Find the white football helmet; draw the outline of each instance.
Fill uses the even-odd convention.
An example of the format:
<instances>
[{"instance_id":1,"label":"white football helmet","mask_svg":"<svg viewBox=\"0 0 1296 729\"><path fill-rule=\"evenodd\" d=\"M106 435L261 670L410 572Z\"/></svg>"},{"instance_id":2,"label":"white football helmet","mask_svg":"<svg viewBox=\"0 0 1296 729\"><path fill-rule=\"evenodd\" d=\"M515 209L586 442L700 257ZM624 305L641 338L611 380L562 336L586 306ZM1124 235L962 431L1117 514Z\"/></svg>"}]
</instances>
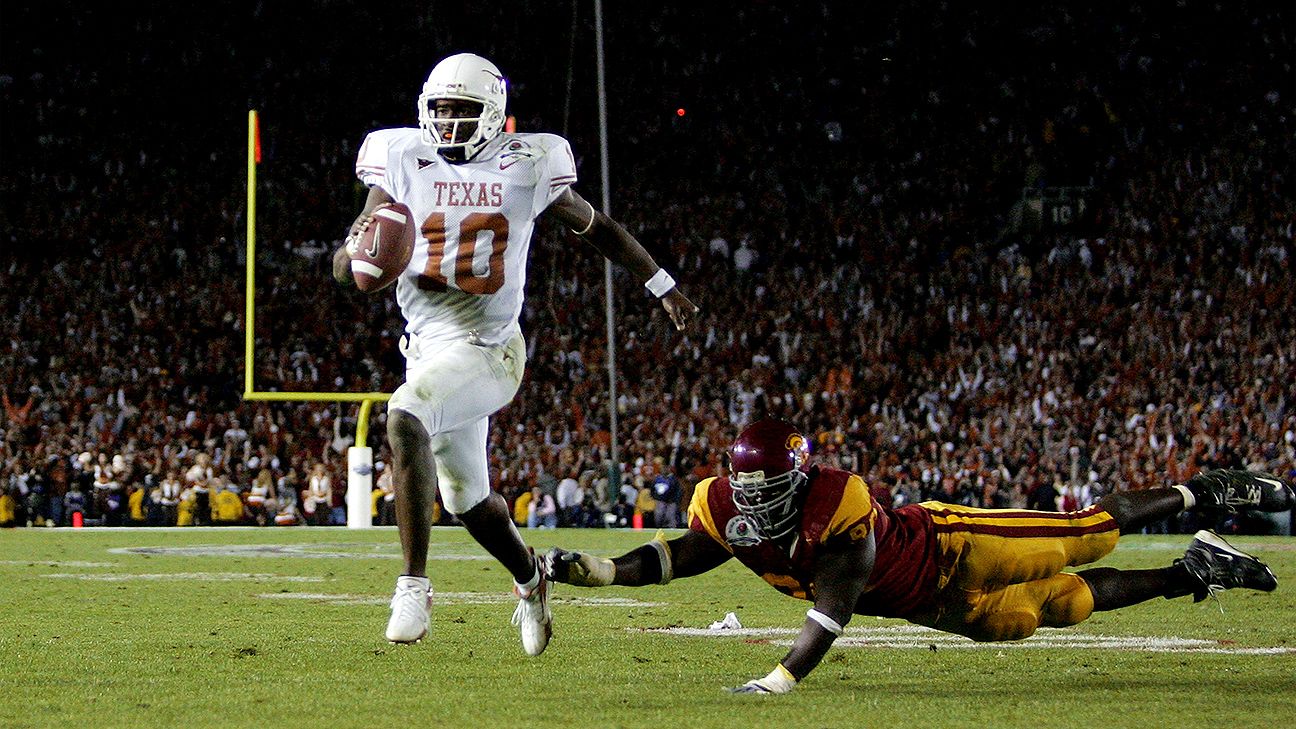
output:
<instances>
[{"instance_id":1,"label":"white football helmet","mask_svg":"<svg viewBox=\"0 0 1296 729\"><path fill-rule=\"evenodd\" d=\"M474 54L462 53L446 57L433 68L424 84L418 100L418 115L423 141L437 149L462 148L466 159L473 157L476 153L500 132L504 125L507 96L505 79L492 62ZM436 119L435 102L439 99L451 99L480 103L482 108L479 117ZM459 129L475 123L475 131L465 140L459 140Z\"/></svg>"}]
</instances>

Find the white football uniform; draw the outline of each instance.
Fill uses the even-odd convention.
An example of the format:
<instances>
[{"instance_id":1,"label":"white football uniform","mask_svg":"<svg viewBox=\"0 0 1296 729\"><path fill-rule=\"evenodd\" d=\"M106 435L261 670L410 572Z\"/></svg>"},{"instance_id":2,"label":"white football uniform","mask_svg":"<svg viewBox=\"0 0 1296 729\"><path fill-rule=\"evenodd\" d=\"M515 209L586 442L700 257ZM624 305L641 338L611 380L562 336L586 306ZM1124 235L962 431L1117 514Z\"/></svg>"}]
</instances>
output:
<instances>
[{"instance_id":1,"label":"white football uniform","mask_svg":"<svg viewBox=\"0 0 1296 729\"><path fill-rule=\"evenodd\" d=\"M451 165L423 142L418 128L378 130L369 134L359 152L356 169L360 181L378 187L409 207L420 231L410 263L397 281L396 296L407 323L402 348L407 360L406 382L391 397L388 407L416 415L431 437L443 502L451 513L462 513L489 495L486 444L488 418L516 395L524 371L525 349L518 320L522 309L528 253L535 220L577 177L569 143L552 134L499 134L469 162Z\"/></svg>"},{"instance_id":2,"label":"white football uniform","mask_svg":"<svg viewBox=\"0 0 1296 729\"><path fill-rule=\"evenodd\" d=\"M405 272L397 281L397 298L407 322L406 330L425 343L462 339L473 331L482 342L499 345L517 332L526 275L525 267L535 219L577 178L570 145L560 136L549 134L500 134L467 163L450 164L422 142L419 128L379 130L368 135L357 158L357 175L366 185L379 187L409 207L422 232Z\"/></svg>"}]
</instances>

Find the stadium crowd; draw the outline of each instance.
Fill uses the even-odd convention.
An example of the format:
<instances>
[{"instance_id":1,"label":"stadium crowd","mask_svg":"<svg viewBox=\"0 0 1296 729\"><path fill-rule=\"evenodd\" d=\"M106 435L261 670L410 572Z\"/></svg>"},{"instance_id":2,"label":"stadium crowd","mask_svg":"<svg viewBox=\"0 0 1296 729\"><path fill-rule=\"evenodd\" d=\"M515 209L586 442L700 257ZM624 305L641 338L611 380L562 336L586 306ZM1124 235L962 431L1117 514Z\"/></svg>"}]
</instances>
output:
<instances>
[{"instance_id":1,"label":"stadium crowd","mask_svg":"<svg viewBox=\"0 0 1296 729\"><path fill-rule=\"evenodd\" d=\"M719 449L761 412L785 417L814 435L816 458L860 472L879 496L897 504L931 498L971 505L1073 509L1112 491L1180 481L1202 467L1241 466L1296 477L1296 304L1291 11L1260 3L1103 9L1053 1L1016 16L900 1L879 9L864 33L823 3L810 13L761 4L736 10L723 37L672 8L619 8L608 37L614 209L703 309L693 330L677 334L638 283L616 274L619 464L610 464L602 267L565 231L542 228L533 247L524 324L530 363L518 398L495 418L489 449L495 482L524 526L678 525L693 483L720 470ZM243 402L243 109L227 69L245 70L264 118L254 375L257 390L391 391L400 380L400 316L391 295L371 297L332 284L327 260L362 199L351 172L356 144L370 127L412 124L413 97L442 32L424 19L401 31L378 63L399 67L363 105L349 96L374 84L349 47L299 33L277 44L182 48L157 42L185 20L177 9L136 21L94 9L66 13L64 47L35 45L0 69L5 109L3 199L0 380L4 406L0 524L341 524L346 455L356 427L354 405ZM510 103L522 130L562 131L571 139L589 198L599 186L591 75L531 35L569 38L566 15L547 34L505 30L476 47L516 78ZM1088 213L1072 227L1038 229L1012 221L1023 190L1084 187ZM392 523L381 407L369 427L379 469L373 499L376 523ZM321 104L315 70L328 67L336 96ZM268 4L257 11L268 34L280 19ZM212 114L195 119L186 94ZM333 18L355 11L325 2Z\"/></svg>"}]
</instances>

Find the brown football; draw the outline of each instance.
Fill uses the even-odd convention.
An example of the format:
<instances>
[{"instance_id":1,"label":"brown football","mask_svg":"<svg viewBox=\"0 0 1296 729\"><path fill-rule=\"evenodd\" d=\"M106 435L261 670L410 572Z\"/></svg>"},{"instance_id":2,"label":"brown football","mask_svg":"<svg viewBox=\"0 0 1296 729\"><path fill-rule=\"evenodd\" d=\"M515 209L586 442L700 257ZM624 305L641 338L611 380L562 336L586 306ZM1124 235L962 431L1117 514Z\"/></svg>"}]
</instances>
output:
<instances>
[{"instance_id":1,"label":"brown football","mask_svg":"<svg viewBox=\"0 0 1296 729\"><path fill-rule=\"evenodd\" d=\"M369 293L381 291L394 282L407 267L413 252L415 227L409 207L400 203L385 203L374 210L372 220L361 236L358 244L351 255L351 268L357 289Z\"/></svg>"}]
</instances>

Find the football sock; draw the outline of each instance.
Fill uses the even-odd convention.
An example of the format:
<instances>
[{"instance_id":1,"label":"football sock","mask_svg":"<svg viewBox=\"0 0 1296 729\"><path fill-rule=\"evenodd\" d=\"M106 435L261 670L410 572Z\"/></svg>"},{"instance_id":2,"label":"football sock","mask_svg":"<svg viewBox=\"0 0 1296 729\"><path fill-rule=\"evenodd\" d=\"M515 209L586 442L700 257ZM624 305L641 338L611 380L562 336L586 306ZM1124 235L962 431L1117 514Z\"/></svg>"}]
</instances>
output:
<instances>
[{"instance_id":1,"label":"football sock","mask_svg":"<svg viewBox=\"0 0 1296 729\"><path fill-rule=\"evenodd\" d=\"M541 578L538 564L537 563L535 572L532 578L525 583L520 583L514 582L520 594L529 596L534 589L538 586Z\"/></svg>"}]
</instances>

